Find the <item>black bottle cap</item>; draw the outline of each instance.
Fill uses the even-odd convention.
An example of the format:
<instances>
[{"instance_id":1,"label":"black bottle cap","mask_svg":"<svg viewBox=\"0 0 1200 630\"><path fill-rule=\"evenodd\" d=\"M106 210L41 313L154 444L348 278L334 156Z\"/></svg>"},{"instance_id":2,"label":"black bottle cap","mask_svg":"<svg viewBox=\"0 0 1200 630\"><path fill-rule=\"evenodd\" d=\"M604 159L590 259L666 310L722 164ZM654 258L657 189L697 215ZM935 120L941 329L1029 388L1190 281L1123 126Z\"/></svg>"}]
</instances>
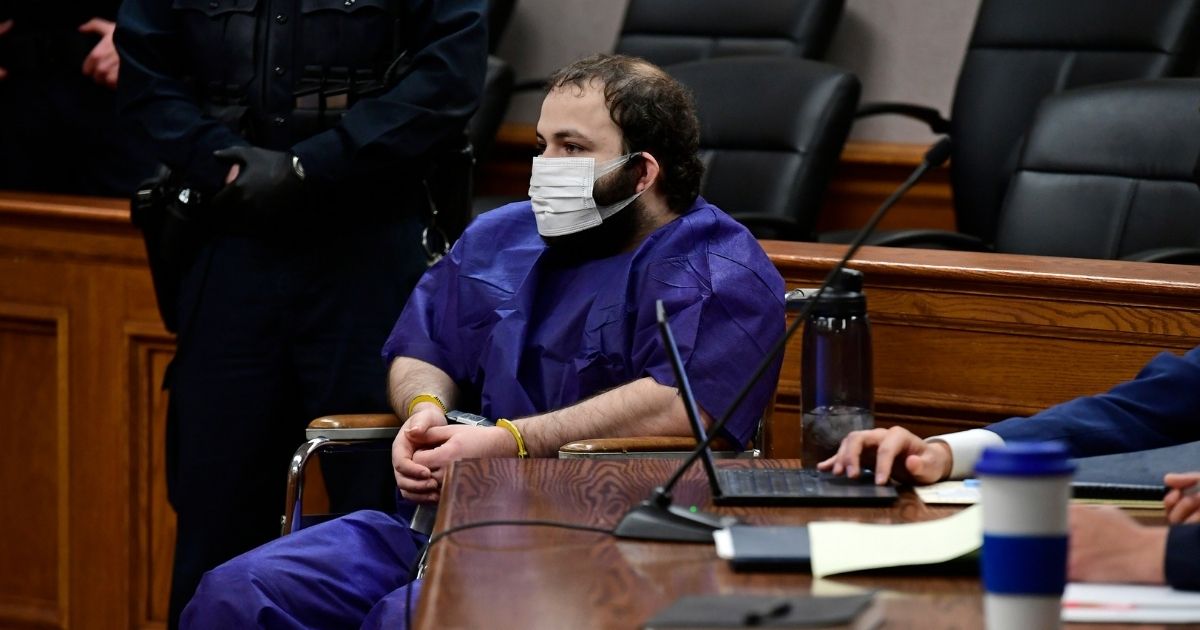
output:
<instances>
[{"instance_id":1,"label":"black bottle cap","mask_svg":"<svg viewBox=\"0 0 1200 630\"><path fill-rule=\"evenodd\" d=\"M863 274L859 270L844 268L839 273L810 312L809 317L848 316L861 316L866 314L866 298L863 292ZM787 303L789 310L797 310L816 294L816 289L796 289L787 294Z\"/></svg>"}]
</instances>

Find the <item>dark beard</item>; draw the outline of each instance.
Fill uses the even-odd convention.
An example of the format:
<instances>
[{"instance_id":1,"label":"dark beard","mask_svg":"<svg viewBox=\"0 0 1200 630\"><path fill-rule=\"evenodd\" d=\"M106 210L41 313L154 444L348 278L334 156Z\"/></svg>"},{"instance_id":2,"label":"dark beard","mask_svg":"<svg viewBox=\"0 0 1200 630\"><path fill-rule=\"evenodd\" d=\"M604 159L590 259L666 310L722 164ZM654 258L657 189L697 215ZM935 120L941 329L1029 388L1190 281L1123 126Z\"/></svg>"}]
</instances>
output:
<instances>
[{"instance_id":1,"label":"dark beard","mask_svg":"<svg viewBox=\"0 0 1200 630\"><path fill-rule=\"evenodd\" d=\"M611 257L627 249L632 243L643 225L644 206L640 197L605 220L599 225L576 233L542 238L549 247L548 256L551 261L565 265L573 265L589 260ZM641 173L641 168L622 168L596 182L593 189L593 198L598 206L612 205L635 194L636 185Z\"/></svg>"}]
</instances>

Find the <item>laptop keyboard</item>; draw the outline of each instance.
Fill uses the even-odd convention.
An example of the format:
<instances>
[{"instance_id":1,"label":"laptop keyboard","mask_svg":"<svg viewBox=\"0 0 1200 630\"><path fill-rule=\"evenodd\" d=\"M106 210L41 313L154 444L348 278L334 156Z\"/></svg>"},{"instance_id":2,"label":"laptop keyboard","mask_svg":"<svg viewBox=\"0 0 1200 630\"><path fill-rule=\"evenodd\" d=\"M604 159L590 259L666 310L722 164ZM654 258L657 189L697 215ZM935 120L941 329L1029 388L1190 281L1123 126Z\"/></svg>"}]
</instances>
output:
<instances>
[{"instance_id":1,"label":"laptop keyboard","mask_svg":"<svg viewBox=\"0 0 1200 630\"><path fill-rule=\"evenodd\" d=\"M717 470L723 494L734 496L803 496L819 494L819 477L812 473L799 469L736 469L736 470Z\"/></svg>"}]
</instances>

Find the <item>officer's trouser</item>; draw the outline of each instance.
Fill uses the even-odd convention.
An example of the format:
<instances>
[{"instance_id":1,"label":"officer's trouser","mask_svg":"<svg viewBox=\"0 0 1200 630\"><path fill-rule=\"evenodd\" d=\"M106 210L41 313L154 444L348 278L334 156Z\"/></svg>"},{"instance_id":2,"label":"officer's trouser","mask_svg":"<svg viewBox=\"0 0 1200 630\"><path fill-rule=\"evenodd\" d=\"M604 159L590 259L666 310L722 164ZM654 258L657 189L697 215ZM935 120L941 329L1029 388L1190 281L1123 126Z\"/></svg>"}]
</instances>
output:
<instances>
[{"instance_id":1,"label":"officer's trouser","mask_svg":"<svg viewBox=\"0 0 1200 630\"><path fill-rule=\"evenodd\" d=\"M204 572L279 535L287 467L291 454L303 441L306 422L323 414L387 411L386 370L379 352L424 266L417 219L407 218L312 233L306 237L277 237L270 240L238 236L215 237L200 253L181 287L179 350L166 380L170 391L167 455L168 492L179 519L171 600L171 622L177 620ZM386 452L364 471L348 472L342 480L326 466L327 482L342 508L376 505L393 497L394 483Z\"/></svg>"}]
</instances>

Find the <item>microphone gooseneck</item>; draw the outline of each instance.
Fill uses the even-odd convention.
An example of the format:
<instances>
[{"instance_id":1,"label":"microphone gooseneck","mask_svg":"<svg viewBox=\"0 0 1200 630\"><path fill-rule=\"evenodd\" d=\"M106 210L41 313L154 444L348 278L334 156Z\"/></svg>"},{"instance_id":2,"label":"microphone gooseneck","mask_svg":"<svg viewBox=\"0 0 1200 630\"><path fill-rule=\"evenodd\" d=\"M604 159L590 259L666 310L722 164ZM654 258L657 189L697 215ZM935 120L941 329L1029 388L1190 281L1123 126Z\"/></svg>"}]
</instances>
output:
<instances>
[{"instance_id":1,"label":"microphone gooseneck","mask_svg":"<svg viewBox=\"0 0 1200 630\"><path fill-rule=\"evenodd\" d=\"M675 470L667 482L655 488L649 498L628 512L615 531L617 536L622 537L697 542L711 541L711 531L728 525L730 520L708 514L687 510L672 506L672 490L687 470L711 444L732 417L734 413L768 368L783 351L787 342L802 325L810 311L847 263L870 236L885 215L928 171L941 165L950 157L952 146L949 137L944 137L930 147L922 161L909 176L878 208L852 241L843 257L833 266L814 295L807 299L792 323L765 356L717 422L709 430L708 434Z\"/></svg>"}]
</instances>

